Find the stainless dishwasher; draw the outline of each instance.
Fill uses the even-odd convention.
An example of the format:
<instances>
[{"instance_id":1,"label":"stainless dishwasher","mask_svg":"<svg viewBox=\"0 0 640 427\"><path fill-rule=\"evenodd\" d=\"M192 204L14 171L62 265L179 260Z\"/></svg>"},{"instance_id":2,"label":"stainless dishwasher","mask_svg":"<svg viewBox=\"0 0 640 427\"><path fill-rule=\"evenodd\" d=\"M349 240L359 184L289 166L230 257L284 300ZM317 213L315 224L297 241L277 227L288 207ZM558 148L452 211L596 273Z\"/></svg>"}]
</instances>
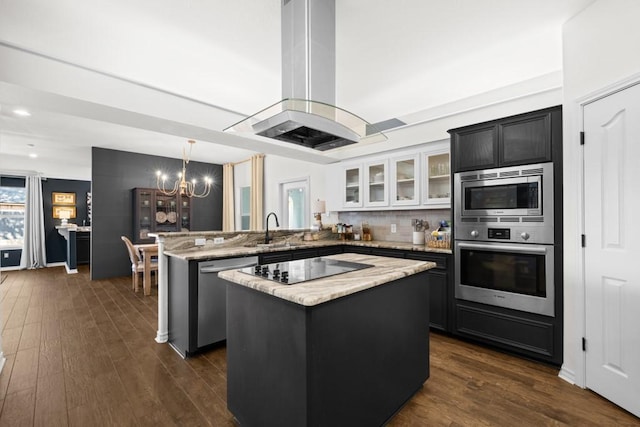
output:
<instances>
[{"instance_id":1,"label":"stainless dishwasher","mask_svg":"<svg viewBox=\"0 0 640 427\"><path fill-rule=\"evenodd\" d=\"M218 271L231 270L254 266L258 264L258 257L245 257L198 262L197 329L197 347L200 348L226 339L226 282L218 277Z\"/></svg>"}]
</instances>

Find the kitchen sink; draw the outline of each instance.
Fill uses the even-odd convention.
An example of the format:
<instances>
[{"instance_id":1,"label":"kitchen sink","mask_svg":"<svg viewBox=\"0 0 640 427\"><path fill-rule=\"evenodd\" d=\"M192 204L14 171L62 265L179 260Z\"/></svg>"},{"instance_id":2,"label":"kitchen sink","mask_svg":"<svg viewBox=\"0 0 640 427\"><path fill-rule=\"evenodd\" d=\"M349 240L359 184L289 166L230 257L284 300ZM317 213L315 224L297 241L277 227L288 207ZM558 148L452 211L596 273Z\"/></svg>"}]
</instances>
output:
<instances>
[{"instance_id":1,"label":"kitchen sink","mask_svg":"<svg viewBox=\"0 0 640 427\"><path fill-rule=\"evenodd\" d=\"M296 247L304 245L302 244L304 243L290 242L276 242L272 243L267 243L269 244L261 243L248 243L243 246L245 247L269 248L279 248Z\"/></svg>"}]
</instances>

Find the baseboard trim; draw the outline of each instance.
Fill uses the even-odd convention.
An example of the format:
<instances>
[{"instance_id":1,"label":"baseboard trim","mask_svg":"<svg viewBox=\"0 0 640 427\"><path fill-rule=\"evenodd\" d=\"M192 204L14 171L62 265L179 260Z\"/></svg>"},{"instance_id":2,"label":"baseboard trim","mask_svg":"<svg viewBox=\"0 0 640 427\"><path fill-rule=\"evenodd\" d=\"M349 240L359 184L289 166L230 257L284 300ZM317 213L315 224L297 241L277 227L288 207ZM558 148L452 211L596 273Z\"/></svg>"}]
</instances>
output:
<instances>
[{"instance_id":1,"label":"baseboard trim","mask_svg":"<svg viewBox=\"0 0 640 427\"><path fill-rule=\"evenodd\" d=\"M575 377L575 373L571 370L567 369L563 366L560 371L558 375L560 378L570 383L571 384L576 385Z\"/></svg>"},{"instance_id":2,"label":"baseboard trim","mask_svg":"<svg viewBox=\"0 0 640 427\"><path fill-rule=\"evenodd\" d=\"M76 269L70 269L68 265L66 263L64 264L67 274L74 274L78 273L78 270Z\"/></svg>"},{"instance_id":3,"label":"baseboard trim","mask_svg":"<svg viewBox=\"0 0 640 427\"><path fill-rule=\"evenodd\" d=\"M55 267L66 266L66 263L64 262L56 262L54 263L47 263L46 266L47 268L51 267Z\"/></svg>"}]
</instances>

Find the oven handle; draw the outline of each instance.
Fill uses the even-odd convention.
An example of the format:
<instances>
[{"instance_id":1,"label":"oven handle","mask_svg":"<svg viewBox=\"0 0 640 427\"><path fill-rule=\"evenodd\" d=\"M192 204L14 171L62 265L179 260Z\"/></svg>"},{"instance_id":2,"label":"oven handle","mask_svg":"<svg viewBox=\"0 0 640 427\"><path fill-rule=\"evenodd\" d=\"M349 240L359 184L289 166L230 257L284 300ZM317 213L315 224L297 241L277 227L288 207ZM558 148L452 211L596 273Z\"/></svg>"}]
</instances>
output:
<instances>
[{"instance_id":1,"label":"oven handle","mask_svg":"<svg viewBox=\"0 0 640 427\"><path fill-rule=\"evenodd\" d=\"M543 255L547 253L548 249L545 247L541 247L526 245L494 245L490 245L471 243L458 242L457 244L459 248L493 250L505 252L517 252L522 253L541 254ZM521 246L525 246L525 248L521 248Z\"/></svg>"}]
</instances>

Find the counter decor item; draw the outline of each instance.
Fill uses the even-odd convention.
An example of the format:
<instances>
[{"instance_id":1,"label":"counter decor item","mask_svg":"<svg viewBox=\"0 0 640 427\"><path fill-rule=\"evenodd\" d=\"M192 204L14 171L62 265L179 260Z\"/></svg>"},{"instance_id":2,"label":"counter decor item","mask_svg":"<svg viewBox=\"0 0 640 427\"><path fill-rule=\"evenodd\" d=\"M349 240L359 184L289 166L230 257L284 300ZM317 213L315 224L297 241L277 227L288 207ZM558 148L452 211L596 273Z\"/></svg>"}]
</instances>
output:
<instances>
[{"instance_id":1,"label":"counter decor item","mask_svg":"<svg viewBox=\"0 0 640 427\"><path fill-rule=\"evenodd\" d=\"M431 248L446 249L451 249L450 228L448 222L443 220L440 223L438 228L429 234L427 242L427 246Z\"/></svg>"},{"instance_id":2,"label":"counter decor item","mask_svg":"<svg viewBox=\"0 0 640 427\"><path fill-rule=\"evenodd\" d=\"M368 223L364 222L361 226L362 230L362 240L365 241L371 241L372 239L371 229Z\"/></svg>"},{"instance_id":3,"label":"counter decor item","mask_svg":"<svg viewBox=\"0 0 640 427\"><path fill-rule=\"evenodd\" d=\"M412 243L415 245L425 245L425 230L429 228L429 224L427 220L414 219L412 220L413 232L413 236Z\"/></svg>"},{"instance_id":4,"label":"counter decor item","mask_svg":"<svg viewBox=\"0 0 640 427\"><path fill-rule=\"evenodd\" d=\"M312 203L312 210L314 213L314 217L315 221L312 227L312 229L320 231L322 229L321 214L326 211L326 201L318 199Z\"/></svg>"}]
</instances>

